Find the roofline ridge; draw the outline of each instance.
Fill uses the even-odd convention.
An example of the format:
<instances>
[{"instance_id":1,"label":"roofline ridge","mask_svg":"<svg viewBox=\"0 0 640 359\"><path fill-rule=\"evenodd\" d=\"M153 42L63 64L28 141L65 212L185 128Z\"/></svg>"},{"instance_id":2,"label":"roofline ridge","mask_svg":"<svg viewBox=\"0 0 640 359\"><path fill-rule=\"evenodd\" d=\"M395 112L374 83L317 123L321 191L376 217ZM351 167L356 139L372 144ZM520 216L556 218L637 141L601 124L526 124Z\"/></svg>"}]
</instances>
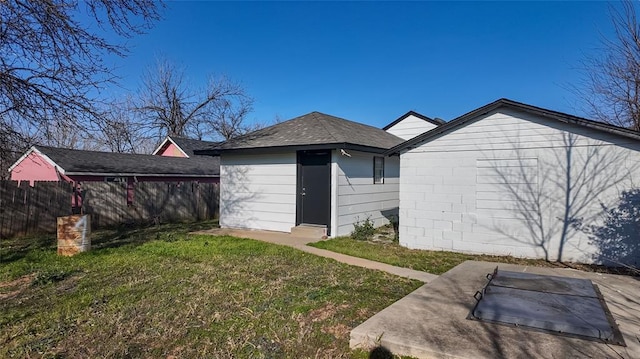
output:
<instances>
[{"instance_id":1,"label":"roofline ridge","mask_svg":"<svg viewBox=\"0 0 640 359\"><path fill-rule=\"evenodd\" d=\"M590 128L620 136L630 138L637 141L640 140L640 132L630 129L561 112L504 98L501 98L492 102L463 114L444 124L406 141L388 150L385 154L390 155L397 153L441 134L445 134L456 129L460 126L464 126L468 121L496 110L504 106L514 108L518 110L531 113L569 124Z\"/></svg>"},{"instance_id":2,"label":"roofline ridge","mask_svg":"<svg viewBox=\"0 0 640 359\"><path fill-rule=\"evenodd\" d=\"M171 136L172 135L167 135L166 137L160 144L151 154L152 155L158 156L157 154L161 148L165 145L168 140L170 142L175 146L188 158L190 157L186 152L185 150L181 148ZM182 138L177 136L176 136L178 138Z\"/></svg>"},{"instance_id":3,"label":"roofline ridge","mask_svg":"<svg viewBox=\"0 0 640 359\"><path fill-rule=\"evenodd\" d=\"M316 119L325 130L330 136L334 141L338 141L339 143L339 140L327 127L320 117L316 117L318 118ZM311 113L313 116L317 116L316 113L321 114L327 116L332 116L330 115L325 114L315 111Z\"/></svg>"},{"instance_id":4,"label":"roofline ridge","mask_svg":"<svg viewBox=\"0 0 640 359\"><path fill-rule=\"evenodd\" d=\"M437 126L444 124L439 121L435 119L425 115L419 113L413 110L409 110L409 111L399 117L382 128L382 130L387 130L403 120L411 115L412 115L426 122L428 122Z\"/></svg>"},{"instance_id":5,"label":"roofline ridge","mask_svg":"<svg viewBox=\"0 0 640 359\"><path fill-rule=\"evenodd\" d=\"M162 156L158 156L146 153L134 153L124 152L102 151L94 150L76 149L60 147L49 146L43 145L35 145L31 147L48 149L57 150L76 152L87 152L92 153L112 155L121 156L138 156L148 158L158 158L171 159L192 160L196 159L192 157L182 157Z\"/></svg>"}]
</instances>

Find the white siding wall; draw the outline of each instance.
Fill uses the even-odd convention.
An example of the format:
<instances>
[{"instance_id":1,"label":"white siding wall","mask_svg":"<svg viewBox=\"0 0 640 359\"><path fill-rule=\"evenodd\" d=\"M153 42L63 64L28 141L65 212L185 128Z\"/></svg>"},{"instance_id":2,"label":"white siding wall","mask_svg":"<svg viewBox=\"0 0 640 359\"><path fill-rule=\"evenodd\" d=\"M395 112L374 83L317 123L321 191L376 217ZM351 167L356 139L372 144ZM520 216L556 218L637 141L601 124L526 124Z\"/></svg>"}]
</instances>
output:
<instances>
[{"instance_id":1,"label":"white siding wall","mask_svg":"<svg viewBox=\"0 0 640 359\"><path fill-rule=\"evenodd\" d=\"M397 214L399 194L399 160L398 156L390 157L385 157L385 176L383 184L373 184L373 159L374 155L355 151L348 151L351 157L337 155L333 158L337 163L337 219L335 236L349 235L353 230L353 224L359 220L363 220L370 216L376 227L389 223L388 218L391 214Z\"/></svg>"},{"instance_id":2,"label":"white siding wall","mask_svg":"<svg viewBox=\"0 0 640 359\"><path fill-rule=\"evenodd\" d=\"M405 140L408 140L432 129L437 126L429 122L423 120L415 116L411 115L401 121L385 131L388 132Z\"/></svg>"},{"instance_id":3,"label":"white siding wall","mask_svg":"<svg viewBox=\"0 0 640 359\"><path fill-rule=\"evenodd\" d=\"M296 211L296 154L291 152L286 154L252 155L234 155L222 154L221 159L220 213L220 227L258 229L288 232L295 225Z\"/></svg>"},{"instance_id":4,"label":"white siding wall","mask_svg":"<svg viewBox=\"0 0 640 359\"><path fill-rule=\"evenodd\" d=\"M568 125L518 112L504 110L487 116L457 130L411 150L401 155L400 211L400 243L410 248L431 249L557 259L560 252L564 261L603 262L612 259L638 265L637 259L616 257L616 247L620 253L620 242L638 240L637 234L617 233L618 238L607 245L601 235L612 228L605 226L602 205L617 206L624 190L634 188L633 178L640 178L640 146L635 141L572 125Z\"/></svg>"}]
</instances>

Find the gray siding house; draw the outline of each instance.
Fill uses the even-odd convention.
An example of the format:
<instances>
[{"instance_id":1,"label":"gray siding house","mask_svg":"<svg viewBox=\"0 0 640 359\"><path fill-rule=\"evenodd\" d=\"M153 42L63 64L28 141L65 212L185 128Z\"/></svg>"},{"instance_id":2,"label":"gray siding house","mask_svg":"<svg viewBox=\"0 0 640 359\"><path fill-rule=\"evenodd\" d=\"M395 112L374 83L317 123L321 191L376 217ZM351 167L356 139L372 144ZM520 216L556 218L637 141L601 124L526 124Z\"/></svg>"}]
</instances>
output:
<instances>
[{"instance_id":1,"label":"gray siding house","mask_svg":"<svg viewBox=\"0 0 640 359\"><path fill-rule=\"evenodd\" d=\"M323 229L328 236L348 235L357 221L369 218L378 226L388 223L391 215L397 214L399 189L399 156L383 156L387 150L402 143L403 139L381 129L317 112L313 112L257 131L196 153L220 156L221 185L220 192L220 227L269 230L287 232L298 226L315 226Z\"/></svg>"}]
</instances>

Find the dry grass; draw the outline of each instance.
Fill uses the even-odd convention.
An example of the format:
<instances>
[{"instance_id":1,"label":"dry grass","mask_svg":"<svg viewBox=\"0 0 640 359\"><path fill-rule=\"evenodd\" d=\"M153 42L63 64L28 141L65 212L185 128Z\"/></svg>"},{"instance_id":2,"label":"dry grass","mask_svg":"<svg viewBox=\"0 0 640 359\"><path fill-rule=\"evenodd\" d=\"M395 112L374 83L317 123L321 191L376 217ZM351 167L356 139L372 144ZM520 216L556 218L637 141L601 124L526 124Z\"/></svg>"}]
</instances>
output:
<instances>
[{"instance_id":1,"label":"dry grass","mask_svg":"<svg viewBox=\"0 0 640 359\"><path fill-rule=\"evenodd\" d=\"M167 226L96 233L99 249L70 258L58 257L51 245L28 246L13 244L11 248L26 248L19 253L1 252L3 263L0 269L0 357L196 358L334 358L367 357L366 353L349 351L348 345L349 331L377 312L418 287L420 283L360 268L344 265L285 247L230 237L189 236L185 233L189 228Z\"/></svg>"}]
</instances>

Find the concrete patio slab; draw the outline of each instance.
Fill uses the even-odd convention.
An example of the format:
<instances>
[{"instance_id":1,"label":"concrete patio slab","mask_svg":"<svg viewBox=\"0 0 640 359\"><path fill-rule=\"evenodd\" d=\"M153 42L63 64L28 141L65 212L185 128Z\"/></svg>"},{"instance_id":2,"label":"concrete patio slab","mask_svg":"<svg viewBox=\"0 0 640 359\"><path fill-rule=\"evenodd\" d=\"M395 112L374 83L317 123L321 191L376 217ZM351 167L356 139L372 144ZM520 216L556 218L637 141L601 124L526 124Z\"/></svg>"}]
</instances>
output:
<instances>
[{"instance_id":1,"label":"concrete patio slab","mask_svg":"<svg viewBox=\"0 0 640 359\"><path fill-rule=\"evenodd\" d=\"M318 241L318 239L292 236L290 233L273 231L225 228L214 228L212 229L191 232L194 234L202 234L218 236L227 235L242 238L248 238L276 244L286 245L295 247Z\"/></svg>"},{"instance_id":2,"label":"concrete patio slab","mask_svg":"<svg viewBox=\"0 0 640 359\"><path fill-rule=\"evenodd\" d=\"M543 268L485 262L469 261L458 266L388 307L351 331L350 347L370 349L381 345L398 355L407 355L419 358L640 358L640 279L633 277L585 272L569 269ZM475 304L474 293L482 288L487 282L485 275L493 271L496 266L503 270L588 279L598 286L625 340L627 347L618 346L524 329L518 327L468 320L467 316Z\"/></svg>"},{"instance_id":3,"label":"concrete patio slab","mask_svg":"<svg viewBox=\"0 0 640 359\"><path fill-rule=\"evenodd\" d=\"M324 257L333 259L339 262L351 265L382 271L402 277L418 280L427 283L439 277L433 274L415 270L390 265L361 258L346 255L330 251L309 246L307 244L319 241L317 239L293 236L289 233L281 232L258 230L229 229L225 228L215 228L215 229L193 232L195 234L202 234L218 236L225 235L258 240L276 244L289 246L305 252Z\"/></svg>"}]
</instances>

